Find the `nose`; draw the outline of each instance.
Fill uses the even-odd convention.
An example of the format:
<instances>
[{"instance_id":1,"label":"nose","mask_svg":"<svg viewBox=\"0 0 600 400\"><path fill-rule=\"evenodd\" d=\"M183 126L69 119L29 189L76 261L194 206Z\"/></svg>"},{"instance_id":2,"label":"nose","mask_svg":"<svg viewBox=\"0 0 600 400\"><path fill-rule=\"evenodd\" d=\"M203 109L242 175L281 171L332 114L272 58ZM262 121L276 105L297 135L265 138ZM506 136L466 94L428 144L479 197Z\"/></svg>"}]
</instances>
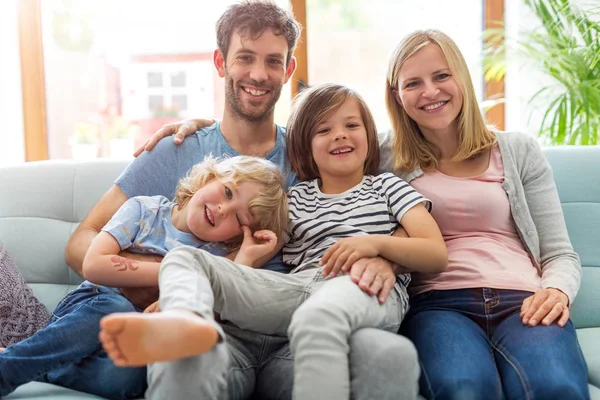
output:
<instances>
[{"instance_id":1,"label":"nose","mask_svg":"<svg viewBox=\"0 0 600 400\"><path fill-rule=\"evenodd\" d=\"M221 203L220 205L219 203L218 210L219 214L225 217L229 214L230 210L230 208L229 204L225 204Z\"/></svg>"},{"instance_id":2,"label":"nose","mask_svg":"<svg viewBox=\"0 0 600 400\"><path fill-rule=\"evenodd\" d=\"M424 92L421 94L425 97L430 98L435 98L439 94L440 90L435 83L431 81L426 81L424 87Z\"/></svg>"},{"instance_id":3,"label":"nose","mask_svg":"<svg viewBox=\"0 0 600 400\"><path fill-rule=\"evenodd\" d=\"M347 134L345 130L343 129L336 129L334 133L334 140L348 139L347 138Z\"/></svg>"},{"instance_id":4,"label":"nose","mask_svg":"<svg viewBox=\"0 0 600 400\"><path fill-rule=\"evenodd\" d=\"M255 62L252 67L250 71L250 79L251 79L258 82L263 82L267 81L268 77L267 71L263 63L259 62Z\"/></svg>"}]
</instances>

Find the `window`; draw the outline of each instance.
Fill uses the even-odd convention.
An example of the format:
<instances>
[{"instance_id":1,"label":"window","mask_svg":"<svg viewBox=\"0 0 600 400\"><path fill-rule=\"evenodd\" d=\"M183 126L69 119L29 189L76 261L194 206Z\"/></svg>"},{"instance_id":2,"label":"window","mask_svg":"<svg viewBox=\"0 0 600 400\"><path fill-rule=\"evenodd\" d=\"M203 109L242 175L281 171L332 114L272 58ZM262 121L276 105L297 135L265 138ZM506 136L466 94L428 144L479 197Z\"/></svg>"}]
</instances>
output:
<instances>
[{"instance_id":1,"label":"window","mask_svg":"<svg viewBox=\"0 0 600 400\"><path fill-rule=\"evenodd\" d=\"M47 136L49 158L126 157L164 124L191 117L222 118L224 91L223 80L215 73L212 58L216 45L215 22L229 4L237 1L231 0L198 4L196 0L174 0L165 5L160 2L148 2L144 0L103 1L38 0L41 7L41 19L45 81ZM287 121L291 93L287 84L277 108L278 122ZM278 0L282 4L288 4L288 0Z\"/></svg>"},{"instance_id":2,"label":"window","mask_svg":"<svg viewBox=\"0 0 600 400\"><path fill-rule=\"evenodd\" d=\"M422 1L403 0L397 1L379 0L307 0L307 30L309 81L311 85L332 82L343 84L355 89L366 101L375 119L379 132L386 129L390 126L385 106L384 93L389 56L402 37L417 29L435 28L444 31L456 41L467 61L479 100L483 97L483 83L481 73L481 64L482 2L470 0L436 0Z\"/></svg>"}]
</instances>

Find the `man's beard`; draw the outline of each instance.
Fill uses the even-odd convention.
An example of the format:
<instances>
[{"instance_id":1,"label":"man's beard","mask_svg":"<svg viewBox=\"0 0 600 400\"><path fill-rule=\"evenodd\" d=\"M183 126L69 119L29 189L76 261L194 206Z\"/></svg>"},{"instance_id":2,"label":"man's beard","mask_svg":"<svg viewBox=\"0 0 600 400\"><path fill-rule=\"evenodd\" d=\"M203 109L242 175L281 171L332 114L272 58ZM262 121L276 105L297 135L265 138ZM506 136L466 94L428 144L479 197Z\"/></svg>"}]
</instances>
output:
<instances>
[{"instance_id":1,"label":"man's beard","mask_svg":"<svg viewBox=\"0 0 600 400\"><path fill-rule=\"evenodd\" d=\"M272 98L265 104L260 108L252 107L248 110L244 105L237 92L231 77L227 76L226 78L225 99L227 104L229 105L236 116L249 122L258 122L262 121L268 117L273 113L276 104L281 94L282 86L281 84L276 87L269 88L269 94ZM262 85L255 83L251 83L251 86L262 87ZM239 91L244 90L239 86ZM252 99L248 102L252 105Z\"/></svg>"}]
</instances>

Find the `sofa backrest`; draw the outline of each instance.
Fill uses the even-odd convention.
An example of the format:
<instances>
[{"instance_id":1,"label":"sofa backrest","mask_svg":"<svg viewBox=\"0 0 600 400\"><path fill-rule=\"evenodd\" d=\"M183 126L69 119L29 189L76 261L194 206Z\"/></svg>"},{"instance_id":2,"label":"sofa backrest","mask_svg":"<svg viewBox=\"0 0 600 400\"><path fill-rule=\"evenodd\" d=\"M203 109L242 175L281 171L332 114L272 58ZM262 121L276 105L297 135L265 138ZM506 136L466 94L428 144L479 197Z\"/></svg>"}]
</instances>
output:
<instances>
[{"instance_id":1,"label":"sofa backrest","mask_svg":"<svg viewBox=\"0 0 600 400\"><path fill-rule=\"evenodd\" d=\"M0 239L39 299L52 311L56 305L66 294L83 280L66 265L64 253L65 247L70 235L92 207L109 188L128 163L126 160L68 161L51 161L25 163L17 166L0 168Z\"/></svg>"},{"instance_id":2,"label":"sofa backrest","mask_svg":"<svg viewBox=\"0 0 600 400\"><path fill-rule=\"evenodd\" d=\"M572 309L572 319L576 327L580 328L589 327L600 327L600 186L600 146L580 146L575 147L545 147L544 152L552 167L556 184L558 189L570 238L575 250L579 254L583 267L583 276L579 293L574 302Z\"/></svg>"}]
</instances>

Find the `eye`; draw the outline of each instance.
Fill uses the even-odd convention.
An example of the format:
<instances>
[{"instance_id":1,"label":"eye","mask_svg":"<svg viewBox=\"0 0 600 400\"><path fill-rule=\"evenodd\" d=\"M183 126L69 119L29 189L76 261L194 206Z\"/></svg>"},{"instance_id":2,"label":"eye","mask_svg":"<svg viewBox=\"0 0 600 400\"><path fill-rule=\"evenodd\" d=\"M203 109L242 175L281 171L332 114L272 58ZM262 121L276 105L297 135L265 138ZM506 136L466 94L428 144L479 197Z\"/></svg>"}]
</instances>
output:
<instances>
[{"instance_id":1,"label":"eye","mask_svg":"<svg viewBox=\"0 0 600 400\"><path fill-rule=\"evenodd\" d=\"M412 81L405 84L404 88L412 88L417 86L418 84L418 82L416 81Z\"/></svg>"},{"instance_id":2,"label":"eye","mask_svg":"<svg viewBox=\"0 0 600 400\"><path fill-rule=\"evenodd\" d=\"M360 127L360 124L355 122L351 123L348 123L347 126L348 128L353 129Z\"/></svg>"},{"instance_id":3,"label":"eye","mask_svg":"<svg viewBox=\"0 0 600 400\"><path fill-rule=\"evenodd\" d=\"M232 191L226 186L225 187L225 194L228 199L232 199L233 195Z\"/></svg>"},{"instance_id":4,"label":"eye","mask_svg":"<svg viewBox=\"0 0 600 400\"><path fill-rule=\"evenodd\" d=\"M252 61L252 57L249 55L242 55L238 57L238 59L244 62L250 62Z\"/></svg>"},{"instance_id":5,"label":"eye","mask_svg":"<svg viewBox=\"0 0 600 400\"><path fill-rule=\"evenodd\" d=\"M272 59L268 61L270 62L268 63L270 63L274 65L281 65L284 63L281 60L277 59Z\"/></svg>"},{"instance_id":6,"label":"eye","mask_svg":"<svg viewBox=\"0 0 600 400\"><path fill-rule=\"evenodd\" d=\"M318 130L317 129L317 134L325 134L329 132L331 130L328 128L322 128Z\"/></svg>"},{"instance_id":7,"label":"eye","mask_svg":"<svg viewBox=\"0 0 600 400\"><path fill-rule=\"evenodd\" d=\"M444 80L450 77L451 75L447 73L443 73L436 75L436 79L439 80Z\"/></svg>"}]
</instances>

